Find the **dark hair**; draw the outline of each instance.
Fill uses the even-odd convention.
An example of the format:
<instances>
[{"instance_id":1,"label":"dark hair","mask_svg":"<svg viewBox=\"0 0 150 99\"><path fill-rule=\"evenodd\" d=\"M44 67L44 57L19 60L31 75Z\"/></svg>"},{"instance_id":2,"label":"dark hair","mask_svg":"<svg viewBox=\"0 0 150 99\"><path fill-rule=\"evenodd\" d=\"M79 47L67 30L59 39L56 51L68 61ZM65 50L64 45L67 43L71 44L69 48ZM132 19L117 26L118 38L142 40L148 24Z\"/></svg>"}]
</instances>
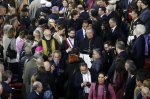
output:
<instances>
[{"instance_id":1,"label":"dark hair","mask_svg":"<svg viewBox=\"0 0 150 99\"><path fill-rule=\"evenodd\" d=\"M68 29L68 33L72 32L70 31L75 31L75 29L71 27Z\"/></svg>"},{"instance_id":2,"label":"dark hair","mask_svg":"<svg viewBox=\"0 0 150 99\"><path fill-rule=\"evenodd\" d=\"M150 1L148 0L141 0L141 2L145 5L149 5Z\"/></svg>"},{"instance_id":3,"label":"dark hair","mask_svg":"<svg viewBox=\"0 0 150 99\"><path fill-rule=\"evenodd\" d=\"M136 78L138 82L139 80L142 84L143 82L147 77L147 75L145 71L144 70L141 70L137 71Z\"/></svg>"},{"instance_id":4,"label":"dark hair","mask_svg":"<svg viewBox=\"0 0 150 99\"><path fill-rule=\"evenodd\" d=\"M105 7L101 7L98 9L100 9L105 12L106 12L106 8Z\"/></svg>"},{"instance_id":5,"label":"dark hair","mask_svg":"<svg viewBox=\"0 0 150 99\"><path fill-rule=\"evenodd\" d=\"M117 19L113 17L114 18L111 18L109 19L117 24Z\"/></svg>"},{"instance_id":6,"label":"dark hair","mask_svg":"<svg viewBox=\"0 0 150 99\"><path fill-rule=\"evenodd\" d=\"M107 98L105 99L108 99L110 92L109 94L108 85L109 85L108 80L105 80L104 85L104 91L106 92L106 96ZM95 96L98 97L98 88L99 84L98 79L97 79L95 87ZM103 72L101 72L97 75L100 76L98 75L103 74L105 77L105 73Z\"/></svg>"},{"instance_id":7,"label":"dark hair","mask_svg":"<svg viewBox=\"0 0 150 99\"><path fill-rule=\"evenodd\" d=\"M96 10L91 10L91 13L92 17L98 17L98 11Z\"/></svg>"},{"instance_id":8,"label":"dark hair","mask_svg":"<svg viewBox=\"0 0 150 99\"><path fill-rule=\"evenodd\" d=\"M139 13L138 9L135 8L131 10L134 12L139 16L140 15L140 11Z\"/></svg>"},{"instance_id":9,"label":"dark hair","mask_svg":"<svg viewBox=\"0 0 150 99\"><path fill-rule=\"evenodd\" d=\"M71 16L72 18L79 13L78 12L77 10L73 10L71 13Z\"/></svg>"},{"instance_id":10,"label":"dark hair","mask_svg":"<svg viewBox=\"0 0 150 99\"><path fill-rule=\"evenodd\" d=\"M89 24L88 20L83 20L82 24L85 23Z\"/></svg>"},{"instance_id":11,"label":"dark hair","mask_svg":"<svg viewBox=\"0 0 150 99\"><path fill-rule=\"evenodd\" d=\"M84 67L88 68L87 64L85 62L81 62L83 63L80 63L80 67Z\"/></svg>"},{"instance_id":12,"label":"dark hair","mask_svg":"<svg viewBox=\"0 0 150 99\"><path fill-rule=\"evenodd\" d=\"M19 36L22 38L26 37L24 36L28 34L28 30L26 29L21 29L19 32Z\"/></svg>"}]
</instances>

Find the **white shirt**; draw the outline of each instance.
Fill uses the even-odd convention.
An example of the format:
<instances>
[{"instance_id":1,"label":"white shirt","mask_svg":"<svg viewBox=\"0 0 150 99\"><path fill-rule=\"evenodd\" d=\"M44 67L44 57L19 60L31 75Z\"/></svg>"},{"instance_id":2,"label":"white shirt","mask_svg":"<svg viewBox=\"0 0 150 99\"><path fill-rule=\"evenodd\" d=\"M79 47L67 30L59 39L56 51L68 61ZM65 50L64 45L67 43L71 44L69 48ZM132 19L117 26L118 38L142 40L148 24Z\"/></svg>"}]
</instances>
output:
<instances>
[{"instance_id":1,"label":"white shirt","mask_svg":"<svg viewBox=\"0 0 150 99\"><path fill-rule=\"evenodd\" d=\"M84 39L86 34L86 33L84 29L82 27L83 35Z\"/></svg>"},{"instance_id":2,"label":"white shirt","mask_svg":"<svg viewBox=\"0 0 150 99\"><path fill-rule=\"evenodd\" d=\"M91 75L89 71L85 74L82 74L83 82L90 82L91 84ZM84 92L87 93L89 93L90 89L89 87L85 86L84 88Z\"/></svg>"},{"instance_id":3,"label":"white shirt","mask_svg":"<svg viewBox=\"0 0 150 99\"><path fill-rule=\"evenodd\" d=\"M116 26L112 28L111 29L113 33L114 31L115 30L117 26Z\"/></svg>"}]
</instances>

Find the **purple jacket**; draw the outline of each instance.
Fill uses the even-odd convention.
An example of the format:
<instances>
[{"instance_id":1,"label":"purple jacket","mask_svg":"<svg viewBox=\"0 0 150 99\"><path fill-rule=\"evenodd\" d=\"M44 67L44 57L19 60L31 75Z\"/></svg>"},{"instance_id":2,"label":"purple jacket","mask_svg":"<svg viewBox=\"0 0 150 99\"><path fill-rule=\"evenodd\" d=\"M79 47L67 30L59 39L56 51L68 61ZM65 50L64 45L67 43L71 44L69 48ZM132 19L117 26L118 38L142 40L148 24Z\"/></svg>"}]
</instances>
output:
<instances>
[{"instance_id":1,"label":"purple jacket","mask_svg":"<svg viewBox=\"0 0 150 99\"><path fill-rule=\"evenodd\" d=\"M106 96L105 92L103 91L104 89L104 85L99 85L98 88L98 97L95 96L95 87L96 83L92 83L90 88L90 92L88 98L89 99L107 99ZM111 84L108 85L108 90L110 94L109 99L116 99L115 91L114 90ZM102 98L103 97L105 98Z\"/></svg>"}]
</instances>

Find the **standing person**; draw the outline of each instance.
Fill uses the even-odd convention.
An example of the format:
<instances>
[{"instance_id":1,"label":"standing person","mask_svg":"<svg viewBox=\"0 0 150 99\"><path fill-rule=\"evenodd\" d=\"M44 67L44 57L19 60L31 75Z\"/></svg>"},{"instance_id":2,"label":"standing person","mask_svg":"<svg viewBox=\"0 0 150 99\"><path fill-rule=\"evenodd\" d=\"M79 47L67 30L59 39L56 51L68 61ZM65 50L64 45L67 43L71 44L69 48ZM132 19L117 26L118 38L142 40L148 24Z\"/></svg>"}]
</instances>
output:
<instances>
[{"instance_id":1,"label":"standing person","mask_svg":"<svg viewBox=\"0 0 150 99\"><path fill-rule=\"evenodd\" d=\"M146 31L146 30L145 26L140 24L138 25L137 25L134 31L133 32L133 33L136 37L136 39L133 44L131 51L131 56L133 60L134 61L137 68L138 69L142 69L144 65L145 59L145 41L143 33L144 35Z\"/></svg>"},{"instance_id":2,"label":"standing person","mask_svg":"<svg viewBox=\"0 0 150 99\"><path fill-rule=\"evenodd\" d=\"M13 74L17 74L18 72L18 62L16 48L16 42L15 35L16 37L16 32L15 28L11 28L9 31L7 36L8 38L9 43L8 43L4 46L7 46L6 55L7 56L8 68L6 69L10 69L13 73Z\"/></svg>"},{"instance_id":3,"label":"standing person","mask_svg":"<svg viewBox=\"0 0 150 99\"><path fill-rule=\"evenodd\" d=\"M50 30L49 29L45 29L44 32L44 37L39 43L39 45L43 47L44 55L49 56L47 57L52 57L52 54L54 51L59 49L59 45L57 41L55 41L57 40L53 38Z\"/></svg>"},{"instance_id":4,"label":"standing person","mask_svg":"<svg viewBox=\"0 0 150 99\"><path fill-rule=\"evenodd\" d=\"M133 99L134 97L134 91L136 83L136 76L135 78L136 71L136 67L133 61L131 60L126 60L125 67L125 68L128 73L128 78L126 82L126 84L124 90L124 99Z\"/></svg>"},{"instance_id":5,"label":"standing person","mask_svg":"<svg viewBox=\"0 0 150 99\"><path fill-rule=\"evenodd\" d=\"M68 53L72 51L74 49L72 48L77 48L79 43L78 42L75 38L75 29L73 28L69 28L68 31L68 36L69 36L66 40L62 42L62 44L60 48L61 51L63 56L62 55L63 59L67 59L68 55Z\"/></svg>"},{"instance_id":6,"label":"standing person","mask_svg":"<svg viewBox=\"0 0 150 99\"><path fill-rule=\"evenodd\" d=\"M96 83L92 83L91 85L89 94L88 99L116 99L115 91L114 90L112 86L112 85L107 82L106 82L105 78L105 74L102 72L100 73L99 73L98 77L98 81Z\"/></svg>"},{"instance_id":7,"label":"standing person","mask_svg":"<svg viewBox=\"0 0 150 99\"><path fill-rule=\"evenodd\" d=\"M103 71L103 63L101 53L99 49L93 49L92 56L93 59L91 69L92 69L98 73L102 71Z\"/></svg>"},{"instance_id":8,"label":"standing person","mask_svg":"<svg viewBox=\"0 0 150 99\"><path fill-rule=\"evenodd\" d=\"M76 89L77 87L77 92L78 96L77 94L77 99L88 99L88 97L90 90L91 83L96 81L97 74L93 71L88 69L88 68L87 64L83 62L83 63L80 64L80 71L76 73L74 82Z\"/></svg>"},{"instance_id":9,"label":"standing person","mask_svg":"<svg viewBox=\"0 0 150 99\"><path fill-rule=\"evenodd\" d=\"M150 33L150 8L149 10L150 5L150 1L148 0L141 0L141 5L142 9L140 17L140 19L144 24L146 28L146 33Z\"/></svg>"},{"instance_id":10,"label":"standing person","mask_svg":"<svg viewBox=\"0 0 150 99\"><path fill-rule=\"evenodd\" d=\"M9 85L11 81L12 77L12 72L8 70L6 70L3 75L3 82L1 83L3 87L2 99L5 99L12 98L12 89L10 85Z\"/></svg>"}]
</instances>

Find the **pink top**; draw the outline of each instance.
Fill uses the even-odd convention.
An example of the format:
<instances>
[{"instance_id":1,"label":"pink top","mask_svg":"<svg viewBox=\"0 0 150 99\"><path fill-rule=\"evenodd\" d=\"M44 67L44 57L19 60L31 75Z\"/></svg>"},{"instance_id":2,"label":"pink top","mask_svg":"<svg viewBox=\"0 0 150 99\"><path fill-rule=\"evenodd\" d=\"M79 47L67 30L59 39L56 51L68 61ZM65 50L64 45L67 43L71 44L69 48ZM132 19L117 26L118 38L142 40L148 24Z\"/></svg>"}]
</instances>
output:
<instances>
[{"instance_id":1,"label":"pink top","mask_svg":"<svg viewBox=\"0 0 150 99\"><path fill-rule=\"evenodd\" d=\"M96 83L92 83L91 85L89 94L88 99L108 99L106 97L106 93L102 90L104 90L104 86L103 85L99 85L98 88L98 95L96 98L95 93L95 87ZM110 94L109 99L116 99L116 96L113 88L111 84L108 85L108 90ZM104 98L102 98L103 95Z\"/></svg>"},{"instance_id":2,"label":"pink top","mask_svg":"<svg viewBox=\"0 0 150 99\"><path fill-rule=\"evenodd\" d=\"M20 37L17 37L16 42L16 49L17 53L20 53L25 42L25 39L21 39Z\"/></svg>"}]
</instances>

